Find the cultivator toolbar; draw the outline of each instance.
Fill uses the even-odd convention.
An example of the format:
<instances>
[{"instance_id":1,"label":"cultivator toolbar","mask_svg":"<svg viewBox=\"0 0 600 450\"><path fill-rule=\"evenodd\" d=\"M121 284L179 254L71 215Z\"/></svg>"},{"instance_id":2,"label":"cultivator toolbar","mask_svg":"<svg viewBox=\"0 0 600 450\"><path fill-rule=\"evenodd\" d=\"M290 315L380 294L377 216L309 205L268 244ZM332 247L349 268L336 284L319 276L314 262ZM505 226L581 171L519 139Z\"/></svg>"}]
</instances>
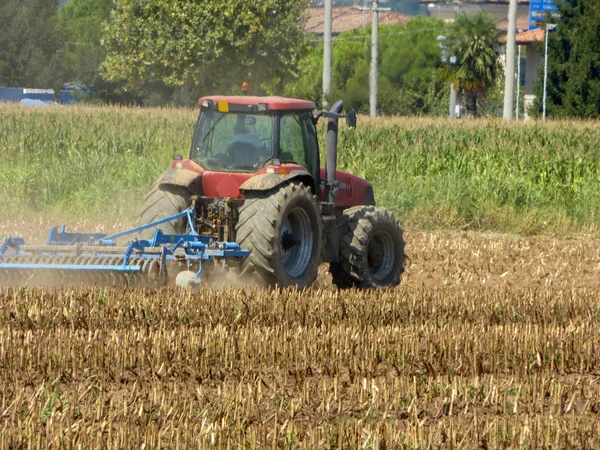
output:
<instances>
[{"instance_id":1,"label":"cultivator toolbar","mask_svg":"<svg viewBox=\"0 0 600 450\"><path fill-rule=\"evenodd\" d=\"M214 241L212 236L195 233L195 208L190 209L161 220L109 236L102 234L66 233L64 225L60 231L55 228L51 228L45 245L27 245L22 238L7 237L0 248L0 286L120 285L155 286L174 284L184 287L200 284L204 263L209 261L226 264L228 260L245 258L249 251L241 249L237 243ZM164 223L187 217L189 233L180 235L165 234L157 228L152 239L133 239L125 245L117 246L117 240L127 236L134 236L146 229L155 228Z\"/></svg>"}]
</instances>

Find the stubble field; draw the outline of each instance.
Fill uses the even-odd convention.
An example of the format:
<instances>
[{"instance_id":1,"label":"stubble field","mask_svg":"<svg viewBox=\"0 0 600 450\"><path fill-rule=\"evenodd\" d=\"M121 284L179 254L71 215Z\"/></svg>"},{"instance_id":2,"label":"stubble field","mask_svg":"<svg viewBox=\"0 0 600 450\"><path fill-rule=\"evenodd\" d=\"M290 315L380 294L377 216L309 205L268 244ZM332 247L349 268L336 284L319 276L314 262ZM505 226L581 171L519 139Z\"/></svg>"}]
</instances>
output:
<instances>
[{"instance_id":1,"label":"stubble field","mask_svg":"<svg viewBox=\"0 0 600 450\"><path fill-rule=\"evenodd\" d=\"M306 292L241 290L188 292L173 290L91 289L52 291L22 289L0 292L0 446L4 448L97 448L598 448L600 444L600 303L597 295L600 266L600 244L586 239L524 238L465 233L408 231L407 270L400 288L386 292L337 291L330 285L325 266L315 288Z\"/></svg>"}]
</instances>

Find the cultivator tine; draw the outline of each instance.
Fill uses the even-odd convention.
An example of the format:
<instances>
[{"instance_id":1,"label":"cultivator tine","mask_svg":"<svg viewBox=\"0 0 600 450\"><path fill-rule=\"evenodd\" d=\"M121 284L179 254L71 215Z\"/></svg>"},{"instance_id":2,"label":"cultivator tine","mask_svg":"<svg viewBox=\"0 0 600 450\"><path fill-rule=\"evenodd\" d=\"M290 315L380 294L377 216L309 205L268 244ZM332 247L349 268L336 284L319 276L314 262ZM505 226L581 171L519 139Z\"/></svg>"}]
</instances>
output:
<instances>
[{"instance_id":1,"label":"cultivator tine","mask_svg":"<svg viewBox=\"0 0 600 450\"><path fill-rule=\"evenodd\" d=\"M190 221L194 216L194 207L183 212L157 222L109 236L98 234L66 233L63 226L60 232L55 229L50 231L46 245L26 245L22 238L7 238L0 246L0 286L63 286L90 285L113 286L137 286L158 287L176 279L177 272L195 270L194 278L198 279L202 272L202 262L213 258L244 257L249 254L234 243L214 242L211 235L198 235L194 231L180 235L166 235L158 228L152 241L133 239L125 246L116 246L116 239L137 233L142 230L168 221L187 216Z\"/></svg>"},{"instance_id":2,"label":"cultivator tine","mask_svg":"<svg viewBox=\"0 0 600 450\"><path fill-rule=\"evenodd\" d=\"M80 256L27 254L5 256L0 265L0 285L15 286L27 285L32 286L44 286L67 285L73 286L84 285L101 285L105 286L120 285L139 285L143 280L150 279L150 275L142 276L137 272L144 272L144 268L151 268L151 263L137 257L130 258L127 271L123 267L124 258L112 256L81 255Z\"/></svg>"}]
</instances>

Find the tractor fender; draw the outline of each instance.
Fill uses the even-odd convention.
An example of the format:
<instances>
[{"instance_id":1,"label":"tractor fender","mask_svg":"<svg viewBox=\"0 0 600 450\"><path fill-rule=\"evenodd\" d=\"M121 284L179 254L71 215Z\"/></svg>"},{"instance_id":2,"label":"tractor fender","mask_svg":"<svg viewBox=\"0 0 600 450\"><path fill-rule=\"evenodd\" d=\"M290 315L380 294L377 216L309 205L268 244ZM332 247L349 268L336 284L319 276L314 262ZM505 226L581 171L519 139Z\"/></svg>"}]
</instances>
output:
<instances>
[{"instance_id":1,"label":"tractor fender","mask_svg":"<svg viewBox=\"0 0 600 450\"><path fill-rule=\"evenodd\" d=\"M314 195L315 191L315 185L313 177L307 171L294 170L287 174L273 173L266 173L253 176L242 184L239 189L242 193L253 191L265 191L270 190L280 185L285 182L292 180L297 180L303 182L305 185L310 187Z\"/></svg>"},{"instance_id":2,"label":"tractor fender","mask_svg":"<svg viewBox=\"0 0 600 450\"><path fill-rule=\"evenodd\" d=\"M165 170L160 176L157 181L158 181L159 185L165 185L178 186L186 188L194 195L201 195L202 191L202 174L195 171L184 168L174 168L172 167Z\"/></svg>"}]
</instances>

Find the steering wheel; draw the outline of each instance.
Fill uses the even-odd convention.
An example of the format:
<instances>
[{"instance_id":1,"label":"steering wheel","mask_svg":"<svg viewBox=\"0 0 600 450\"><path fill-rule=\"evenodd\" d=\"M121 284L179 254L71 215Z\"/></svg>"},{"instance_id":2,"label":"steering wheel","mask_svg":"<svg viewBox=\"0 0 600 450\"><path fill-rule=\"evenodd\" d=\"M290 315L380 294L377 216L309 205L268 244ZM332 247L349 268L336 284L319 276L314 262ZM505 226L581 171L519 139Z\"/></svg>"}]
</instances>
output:
<instances>
[{"instance_id":1,"label":"steering wheel","mask_svg":"<svg viewBox=\"0 0 600 450\"><path fill-rule=\"evenodd\" d=\"M260 163L259 158L260 157L259 150L253 144L246 142L234 142L229 148L229 154L231 158L231 162L234 167L244 167L255 168Z\"/></svg>"}]
</instances>

